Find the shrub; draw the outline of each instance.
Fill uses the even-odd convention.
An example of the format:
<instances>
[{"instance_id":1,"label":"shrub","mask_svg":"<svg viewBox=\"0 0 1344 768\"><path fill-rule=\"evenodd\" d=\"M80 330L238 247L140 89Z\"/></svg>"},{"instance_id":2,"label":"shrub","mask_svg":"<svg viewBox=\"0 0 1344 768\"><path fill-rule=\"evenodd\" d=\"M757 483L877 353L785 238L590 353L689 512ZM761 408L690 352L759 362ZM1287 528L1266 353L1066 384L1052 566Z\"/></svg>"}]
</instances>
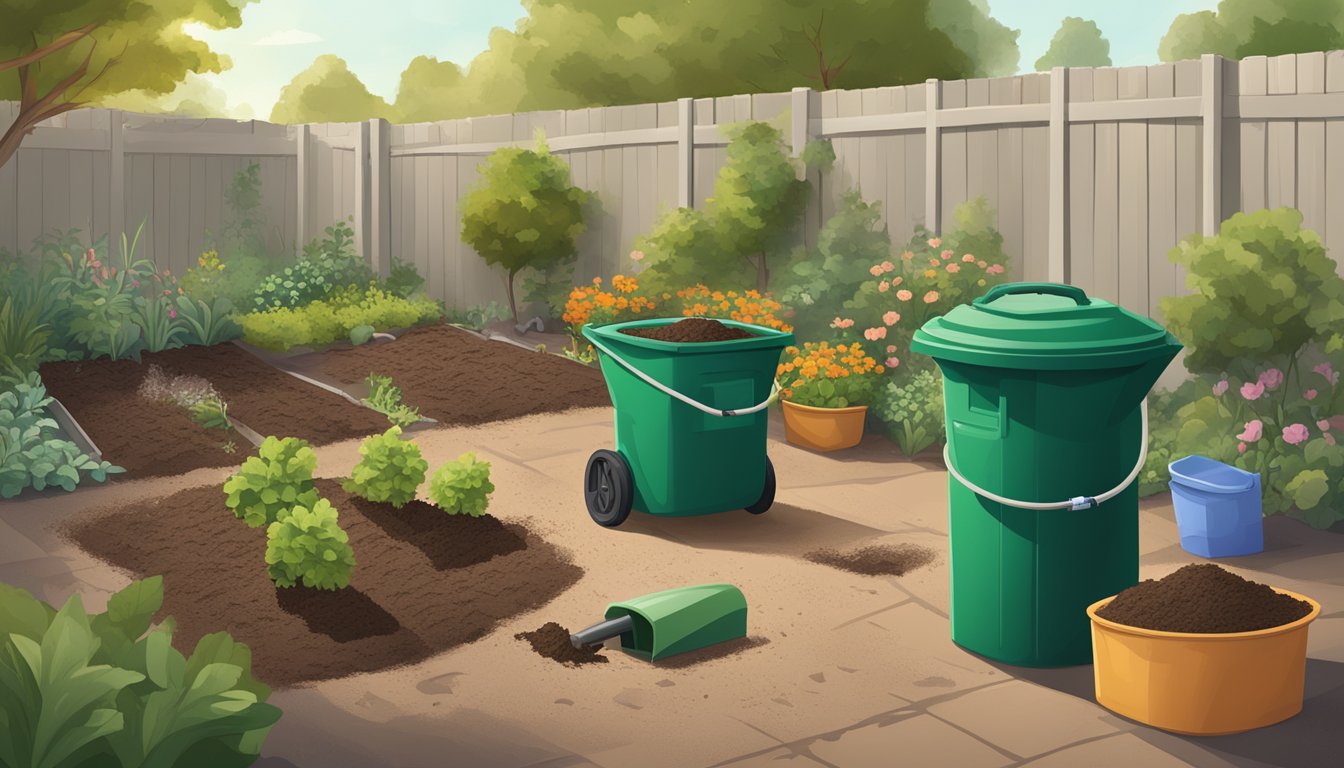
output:
<instances>
[{"instance_id":1,"label":"shrub","mask_svg":"<svg viewBox=\"0 0 1344 768\"><path fill-rule=\"evenodd\" d=\"M914 456L930 446L945 442L946 436L942 377L937 371L923 370L912 376L907 384L899 385L895 382L887 382L875 411L876 415L886 426L888 436L908 456Z\"/></svg>"},{"instance_id":2,"label":"shrub","mask_svg":"<svg viewBox=\"0 0 1344 768\"><path fill-rule=\"evenodd\" d=\"M29 373L24 379L7 384L0 392L0 498L13 498L30 486L39 492L49 487L58 487L72 492L85 477L97 482L103 482L109 474L122 473L125 469L92 458L81 452L75 444L62 437L57 424L47 410L53 398L48 397L37 373Z\"/></svg>"},{"instance_id":3,"label":"shrub","mask_svg":"<svg viewBox=\"0 0 1344 768\"><path fill-rule=\"evenodd\" d=\"M58 610L20 589L0 583L0 616L7 617L0 638L0 736L0 764L8 766L105 766L248 765L255 761L270 729L282 714L279 709L265 702L271 690L251 677L251 651L224 632L204 635L188 658L172 647L173 623L170 618L149 629L163 599L162 578L157 576L133 583L108 599L106 613L89 616L76 593Z\"/></svg>"},{"instance_id":4,"label":"shrub","mask_svg":"<svg viewBox=\"0 0 1344 768\"><path fill-rule=\"evenodd\" d=\"M475 517L484 516L489 504L489 494L496 490L490 479L490 463L478 461L475 452L466 452L456 460L445 463L434 474L431 480L429 495L434 504L450 514L465 514Z\"/></svg>"},{"instance_id":5,"label":"shrub","mask_svg":"<svg viewBox=\"0 0 1344 768\"><path fill-rule=\"evenodd\" d=\"M493 322L509 318L510 314L508 308L492 301L487 304L474 305L465 310L454 310L446 313L446 321L452 324L475 331L480 331Z\"/></svg>"},{"instance_id":6,"label":"shrub","mask_svg":"<svg viewBox=\"0 0 1344 768\"><path fill-rule=\"evenodd\" d=\"M368 284L373 278L372 271L355 249L352 230L346 222L337 222L325 229L325 237L310 242L305 248L302 257L293 265L262 279L254 294L253 305L256 309L295 308L326 298L334 291L348 286Z\"/></svg>"},{"instance_id":7,"label":"shrub","mask_svg":"<svg viewBox=\"0 0 1344 768\"><path fill-rule=\"evenodd\" d=\"M266 560L270 577L280 587L293 587L301 580L305 587L334 591L348 586L352 571L356 564L353 551L348 542L348 535L339 525L337 512L325 498L295 506L290 514L270 524L267 530Z\"/></svg>"},{"instance_id":8,"label":"shrub","mask_svg":"<svg viewBox=\"0 0 1344 768\"><path fill-rule=\"evenodd\" d=\"M403 403L401 390L393 384L391 377L370 374L364 381L371 394L361 401L371 408L385 415L393 425L403 428L420 420L419 410Z\"/></svg>"},{"instance_id":9,"label":"shrub","mask_svg":"<svg viewBox=\"0 0 1344 768\"><path fill-rule=\"evenodd\" d=\"M402 428L395 425L382 434L364 439L359 450L362 460L353 468L351 477L344 485L346 490L373 502L387 502L398 509L413 500L418 488L425 480L428 464L422 457L420 449L414 442L401 440Z\"/></svg>"},{"instance_id":10,"label":"shrub","mask_svg":"<svg viewBox=\"0 0 1344 768\"><path fill-rule=\"evenodd\" d=\"M270 273L266 260L257 256L238 254L232 255L225 261L220 260L218 252L212 249L201 253L196 267L190 268L180 282L185 294L193 299L213 306L220 301L227 301L230 307L247 308L254 306L254 296L263 279Z\"/></svg>"},{"instance_id":11,"label":"shrub","mask_svg":"<svg viewBox=\"0 0 1344 768\"><path fill-rule=\"evenodd\" d=\"M797 404L823 408L840 408L870 404L876 396L882 383L883 366L865 353L860 344L831 346L825 341L818 343L806 342L801 350L795 346L787 347L777 370L777 377L782 390L781 395L784 399Z\"/></svg>"},{"instance_id":12,"label":"shrub","mask_svg":"<svg viewBox=\"0 0 1344 768\"><path fill-rule=\"evenodd\" d=\"M242 329L230 315L233 306L227 298L217 298L209 302L186 295L178 295L176 299L176 312L184 328L183 340L186 344L205 345L214 345L242 336Z\"/></svg>"},{"instance_id":13,"label":"shrub","mask_svg":"<svg viewBox=\"0 0 1344 768\"><path fill-rule=\"evenodd\" d=\"M375 332L373 326L364 324L356 326L350 329L348 337L351 344L355 346L359 346L369 342L372 338Z\"/></svg>"},{"instance_id":14,"label":"shrub","mask_svg":"<svg viewBox=\"0 0 1344 768\"><path fill-rule=\"evenodd\" d=\"M268 525L284 517L294 508L300 506L311 508L318 498L312 475L316 465L316 455L307 442L298 438L288 437L281 440L271 435L263 441L256 456L251 456L246 459L238 472L228 478L223 487L228 508L253 528Z\"/></svg>"},{"instance_id":15,"label":"shrub","mask_svg":"<svg viewBox=\"0 0 1344 768\"><path fill-rule=\"evenodd\" d=\"M403 299L371 286L363 290L348 288L334 293L325 301L315 301L298 308L278 308L245 314L240 319L244 339L247 343L273 351L285 351L298 346L320 347L349 337L352 329L365 325L381 330L406 327L434 321L442 315L438 302L425 298Z\"/></svg>"},{"instance_id":16,"label":"shrub","mask_svg":"<svg viewBox=\"0 0 1344 768\"><path fill-rule=\"evenodd\" d=\"M588 192L571 185L568 164L550 153L539 131L535 151L514 147L498 149L488 157L478 170L480 180L462 200L461 236L488 264L501 266L506 272L509 303L513 321L519 321L513 283L517 273L527 268L544 270L558 263L571 263L576 257L576 241L585 229L584 210L591 197Z\"/></svg>"},{"instance_id":17,"label":"shrub","mask_svg":"<svg viewBox=\"0 0 1344 768\"><path fill-rule=\"evenodd\" d=\"M421 276L413 263L404 261L393 255L390 267L389 276L384 282L384 288L389 292L403 298L409 298L417 293L425 283L425 279Z\"/></svg>"}]
</instances>

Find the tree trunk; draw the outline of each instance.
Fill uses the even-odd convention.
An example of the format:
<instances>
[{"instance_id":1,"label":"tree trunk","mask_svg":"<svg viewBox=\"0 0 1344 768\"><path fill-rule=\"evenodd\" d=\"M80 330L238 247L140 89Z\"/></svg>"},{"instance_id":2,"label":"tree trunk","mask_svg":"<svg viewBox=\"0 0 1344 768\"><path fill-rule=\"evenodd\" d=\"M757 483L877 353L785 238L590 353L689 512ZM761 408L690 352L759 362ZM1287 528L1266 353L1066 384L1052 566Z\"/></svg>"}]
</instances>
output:
<instances>
[{"instance_id":1,"label":"tree trunk","mask_svg":"<svg viewBox=\"0 0 1344 768\"><path fill-rule=\"evenodd\" d=\"M766 254L762 253L758 254L756 266L757 266L757 290L763 294L767 291L770 273L768 267Z\"/></svg>"},{"instance_id":2,"label":"tree trunk","mask_svg":"<svg viewBox=\"0 0 1344 768\"><path fill-rule=\"evenodd\" d=\"M514 292L514 280L517 270L509 270L507 274L506 285L510 309L512 314L513 321L515 325L519 322L519 318L517 308Z\"/></svg>"}]
</instances>

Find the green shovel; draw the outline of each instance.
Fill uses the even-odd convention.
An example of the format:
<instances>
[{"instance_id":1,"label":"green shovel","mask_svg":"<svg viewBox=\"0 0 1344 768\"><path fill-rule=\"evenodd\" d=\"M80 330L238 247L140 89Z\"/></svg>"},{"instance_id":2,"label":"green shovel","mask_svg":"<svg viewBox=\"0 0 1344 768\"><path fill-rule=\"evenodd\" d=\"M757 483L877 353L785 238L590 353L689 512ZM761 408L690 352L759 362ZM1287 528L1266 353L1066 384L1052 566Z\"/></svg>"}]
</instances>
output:
<instances>
[{"instance_id":1,"label":"green shovel","mask_svg":"<svg viewBox=\"0 0 1344 768\"><path fill-rule=\"evenodd\" d=\"M746 636L747 605L742 591L730 584L706 584L661 591L609 605L605 614L606 620L571 635L571 644L581 649L620 635L622 649L629 654L652 661Z\"/></svg>"}]
</instances>

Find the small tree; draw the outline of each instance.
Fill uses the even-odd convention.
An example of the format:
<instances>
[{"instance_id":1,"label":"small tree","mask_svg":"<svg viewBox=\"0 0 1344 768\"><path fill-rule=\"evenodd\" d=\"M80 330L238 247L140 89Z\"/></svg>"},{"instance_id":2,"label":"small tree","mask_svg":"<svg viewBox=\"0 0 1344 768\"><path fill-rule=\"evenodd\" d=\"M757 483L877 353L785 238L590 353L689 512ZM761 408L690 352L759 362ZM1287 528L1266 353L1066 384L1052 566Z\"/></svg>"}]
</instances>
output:
<instances>
[{"instance_id":1,"label":"small tree","mask_svg":"<svg viewBox=\"0 0 1344 768\"><path fill-rule=\"evenodd\" d=\"M503 268L510 307L514 321L519 321L513 280L521 270L528 268L544 270L555 264L576 257L576 239L585 231L584 209L591 196L588 192L571 185L569 167L550 153L539 130L536 150L502 148L490 155L480 168L480 181L464 196L460 235L489 263Z\"/></svg>"},{"instance_id":2,"label":"small tree","mask_svg":"<svg viewBox=\"0 0 1344 768\"><path fill-rule=\"evenodd\" d=\"M1047 71L1057 66L1068 67L1105 67L1113 64L1109 55L1110 43L1105 39L1095 21L1070 16L1064 18L1047 51L1035 63L1037 71Z\"/></svg>"}]
</instances>

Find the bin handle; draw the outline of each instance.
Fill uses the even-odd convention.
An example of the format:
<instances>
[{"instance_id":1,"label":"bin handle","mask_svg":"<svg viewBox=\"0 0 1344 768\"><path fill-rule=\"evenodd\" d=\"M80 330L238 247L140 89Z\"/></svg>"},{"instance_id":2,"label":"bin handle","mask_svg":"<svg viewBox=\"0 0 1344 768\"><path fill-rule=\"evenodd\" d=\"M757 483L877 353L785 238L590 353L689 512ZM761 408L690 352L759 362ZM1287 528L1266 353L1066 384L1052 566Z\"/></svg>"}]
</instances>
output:
<instances>
[{"instance_id":1,"label":"bin handle","mask_svg":"<svg viewBox=\"0 0 1344 768\"><path fill-rule=\"evenodd\" d=\"M1138 459L1133 469L1121 483L1110 490L1095 497L1079 496L1067 501L1055 502L1026 502L1010 499L988 491L969 481L958 472L950 458L950 441L944 446L943 457L949 473L957 480L975 493L998 503L1026 510L1042 511L1067 508L1075 511L1095 507L1119 494L1137 478L1146 460L1148 445L1148 422L1147 397L1141 402L1141 419L1142 429L1141 448Z\"/></svg>"},{"instance_id":2,"label":"bin handle","mask_svg":"<svg viewBox=\"0 0 1344 768\"><path fill-rule=\"evenodd\" d=\"M753 414L766 408L775 401L781 389L777 377L773 380L770 395L762 402L749 408L729 409L713 408L662 384L613 352L586 332L586 327L582 333L591 344L637 377L664 393L696 409L713 416L724 417Z\"/></svg>"},{"instance_id":3,"label":"bin handle","mask_svg":"<svg viewBox=\"0 0 1344 768\"><path fill-rule=\"evenodd\" d=\"M984 295L973 300L973 304L980 305L985 305L1005 295L1026 294L1044 294L1061 296L1073 299L1080 306L1085 306L1091 303L1084 290L1076 286L1056 283L1020 282L996 285Z\"/></svg>"}]
</instances>

